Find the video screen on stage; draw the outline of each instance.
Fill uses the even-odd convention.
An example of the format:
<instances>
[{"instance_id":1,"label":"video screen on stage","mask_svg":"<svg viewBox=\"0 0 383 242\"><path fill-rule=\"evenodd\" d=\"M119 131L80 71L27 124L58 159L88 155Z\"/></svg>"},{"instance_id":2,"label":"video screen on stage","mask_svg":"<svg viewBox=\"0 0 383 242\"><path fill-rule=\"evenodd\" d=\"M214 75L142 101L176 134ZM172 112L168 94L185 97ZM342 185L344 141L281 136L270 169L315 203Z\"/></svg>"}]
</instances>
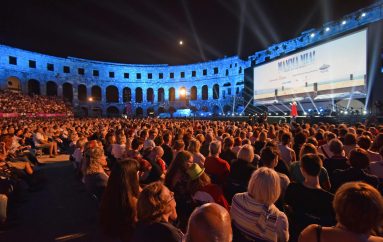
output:
<instances>
[{"instance_id":1,"label":"video screen on stage","mask_svg":"<svg viewBox=\"0 0 383 242\"><path fill-rule=\"evenodd\" d=\"M344 36L305 50L254 68L254 104L275 100L284 101L290 101L296 98L303 98L310 96L315 98L326 97L337 98L337 96L344 96L351 93L361 96L366 94L365 84L367 64L367 30L366 29Z\"/></svg>"}]
</instances>

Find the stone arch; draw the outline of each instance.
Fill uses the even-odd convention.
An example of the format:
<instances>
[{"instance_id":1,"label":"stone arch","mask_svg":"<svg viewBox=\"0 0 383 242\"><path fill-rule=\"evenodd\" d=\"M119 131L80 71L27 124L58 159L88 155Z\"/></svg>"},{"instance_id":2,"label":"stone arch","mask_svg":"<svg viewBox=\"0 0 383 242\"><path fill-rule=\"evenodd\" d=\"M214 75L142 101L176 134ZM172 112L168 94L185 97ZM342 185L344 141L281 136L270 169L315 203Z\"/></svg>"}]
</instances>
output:
<instances>
[{"instance_id":1,"label":"stone arch","mask_svg":"<svg viewBox=\"0 0 383 242\"><path fill-rule=\"evenodd\" d=\"M179 90L179 100L185 101L187 98L187 94L186 89L183 85Z\"/></svg>"},{"instance_id":2,"label":"stone arch","mask_svg":"<svg viewBox=\"0 0 383 242\"><path fill-rule=\"evenodd\" d=\"M159 88L158 91L158 102L160 102L160 103L165 101L165 97L164 88Z\"/></svg>"},{"instance_id":3,"label":"stone arch","mask_svg":"<svg viewBox=\"0 0 383 242\"><path fill-rule=\"evenodd\" d=\"M58 92L58 90L57 92L58 87L57 83L53 81L48 81L46 84L46 95L49 96L57 96Z\"/></svg>"},{"instance_id":4,"label":"stone arch","mask_svg":"<svg viewBox=\"0 0 383 242\"><path fill-rule=\"evenodd\" d=\"M169 88L169 101L175 101L175 89L176 88L173 87Z\"/></svg>"},{"instance_id":5,"label":"stone arch","mask_svg":"<svg viewBox=\"0 0 383 242\"><path fill-rule=\"evenodd\" d=\"M214 84L213 87L213 99L219 99L219 85L218 84Z\"/></svg>"},{"instance_id":6,"label":"stone arch","mask_svg":"<svg viewBox=\"0 0 383 242\"><path fill-rule=\"evenodd\" d=\"M206 85L202 86L202 100L208 100L208 87L209 86Z\"/></svg>"},{"instance_id":7,"label":"stone arch","mask_svg":"<svg viewBox=\"0 0 383 242\"><path fill-rule=\"evenodd\" d=\"M29 81L28 79L28 94L31 95L40 95L40 83L39 81L34 79L30 79Z\"/></svg>"},{"instance_id":8,"label":"stone arch","mask_svg":"<svg viewBox=\"0 0 383 242\"><path fill-rule=\"evenodd\" d=\"M12 76L7 78L7 89L18 91L21 91L21 82L19 78Z\"/></svg>"},{"instance_id":9,"label":"stone arch","mask_svg":"<svg viewBox=\"0 0 383 242\"><path fill-rule=\"evenodd\" d=\"M89 115L89 111L87 107L81 107L80 111L81 109L81 116L84 117L88 117Z\"/></svg>"},{"instance_id":10,"label":"stone arch","mask_svg":"<svg viewBox=\"0 0 383 242\"><path fill-rule=\"evenodd\" d=\"M101 101L102 99L102 94L101 87L97 86L99 85L94 85L93 87L92 85L91 92L91 97L92 97L94 101Z\"/></svg>"},{"instance_id":11,"label":"stone arch","mask_svg":"<svg viewBox=\"0 0 383 242\"><path fill-rule=\"evenodd\" d=\"M120 112L117 107L113 106L109 106L106 111L107 116L110 117L118 117L120 114Z\"/></svg>"},{"instance_id":12,"label":"stone arch","mask_svg":"<svg viewBox=\"0 0 383 242\"><path fill-rule=\"evenodd\" d=\"M132 88L127 87L123 88L123 102L131 102L131 89Z\"/></svg>"},{"instance_id":13,"label":"stone arch","mask_svg":"<svg viewBox=\"0 0 383 242\"><path fill-rule=\"evenodd\" d=\"M119 99L119 97L118 88L116 87L117 86L111 85L106 88L106 102L109 103L118 103Z\"/></svg>"},{"instance_id":14,"label":"stone arch","mask_svg":"<svg viewBox=\"0 0 383 242\"><path fill-rule=\"evenodd\" d=\"M78 84L78 100L82 102L88 101L87 100L87 89L85 85L84 84L80 84L79 86Z\"/></svg>"},{"instance_id":15,"label":"stone arch","mask_svg":"<svg viewBox=\"0 0 383 242\"><path fill-rule=\"evenodd\" d=\"M153 88L148 88L147 91L147 101L153 103L154 101L154 92Z\"/></svg>"},{"instance_id":16,"label":"stone arch","mask_svg":"<svg viewBox=\"0 0 383 242\"><path fill-rule=\"evenodd\" d=\"M91 110L92 116L98 117L102 117L103 113L102 109L99 107L95 107Z\"/></svg>"},{"instance_id":17,"label":"stone arch","mask_svg":"<svg viewBox=\"0 0 383 242\"><path fill-rule=\"evenodd\" d=\"M190 99L193 100L197 100L197 88L196 86L192 86L190 92Z\"/></svg>"},{"instance_id":18,"label":"stone arch","mask_svg":"<svg viewBox=\"0 0 383 242\"><path fill-rule=\"evenodd\" d=\"M143 108L139 107L137 107L135 111L136 116L143 116Z\"/></svg>"},{"instance_id":19,"label":"stone arch","mask_svg":"<svg viewBox=\"0 0 383 242\"><path fill-rule=\"evenodd\" d=\"M135 102L138 103L142 103L143 101L143 93L142 88L138 87L137 87L135 91Z\"/></svg>"},{"instance_id":20,"label":"stone arch","mask_svg":"<svg viewBox=\"0 0 383 242\"><path fill-rule=\"evenodd\" d=\"M73 100L73 85L71 83L67 83L67 82L63 84L63 99L67 101L72 102Z\"/></svg>"}]
</instances>

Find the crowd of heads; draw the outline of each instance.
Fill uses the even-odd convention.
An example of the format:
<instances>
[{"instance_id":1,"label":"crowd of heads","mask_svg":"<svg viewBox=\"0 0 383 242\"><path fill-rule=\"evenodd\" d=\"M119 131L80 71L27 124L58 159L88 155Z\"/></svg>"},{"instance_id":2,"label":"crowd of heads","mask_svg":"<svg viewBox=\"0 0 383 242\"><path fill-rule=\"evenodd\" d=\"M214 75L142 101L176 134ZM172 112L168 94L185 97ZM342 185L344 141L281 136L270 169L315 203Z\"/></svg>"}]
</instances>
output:
<instances>
[{"instance_id":1,"label":"crowd of heads","mask_svg":"<svg viewBox=\"0 0 383 242\"><path fill-rule=\"evenodd\" d=\"M310 235L310 224L339 227L358 234L380 234L383 220L383 206L380 192L383 178L383 126L368 127L359 123L355 125L315 124L278 124L201 120L121 119L69 119L62 120L2 120L1 135L13 135L19 142L25 142L40 129L51 140L57 142L59 149L69 153L76 171L87 189L100 203L100 218L102 231L108 236L117 237L124 241L176 241L183 238L187 241L250 241L255 240L282 241L296 241L302 231L301 239ZM313 191L318 195L312 205L306 197ZM309 220L306 214L320 217L316 220ZM300 196L304 198L300 205Z\"/></svg>"},{"instance_id":2,"label":"crowd of heads","mask_svg":"<svg viewBox=\"0 0 383 242\"><path fill-rule=\"evenodd\" d=\"M29 95L18 92L15 92L7 90L0 90L0 113L6 113L29 114L60 114L73 115L72 109L71 105L64 102L62 98L45 96L37 95Z\"/></svg>"}]
</instances>

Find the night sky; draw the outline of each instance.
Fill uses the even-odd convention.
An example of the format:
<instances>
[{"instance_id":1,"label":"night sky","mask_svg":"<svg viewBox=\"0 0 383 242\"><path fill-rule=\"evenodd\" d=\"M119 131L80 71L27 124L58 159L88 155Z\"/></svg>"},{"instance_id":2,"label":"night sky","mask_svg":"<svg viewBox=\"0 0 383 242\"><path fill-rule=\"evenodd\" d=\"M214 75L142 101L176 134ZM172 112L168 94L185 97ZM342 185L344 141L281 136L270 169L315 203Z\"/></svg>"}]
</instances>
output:
<instances>
[{"instance_id":1,"label":"night sky","mask_svg":"<svg viewBox=\"0 0 383 242\"><path fill-rule=\"evenodd\" d=\"M369 0L222 0L8 0L1 3L0 24L0 43L23 49L61 57L70 56L94 60L138 64L168 64L173 65L200 62L235 55L245 59L250 55L272 44L296 37L303 31L312 28L320 28L325 22L338 20L345 15L376 2ZM182 47L178 44L181 39L185 43Z\"/></svg>"}]
</instances>

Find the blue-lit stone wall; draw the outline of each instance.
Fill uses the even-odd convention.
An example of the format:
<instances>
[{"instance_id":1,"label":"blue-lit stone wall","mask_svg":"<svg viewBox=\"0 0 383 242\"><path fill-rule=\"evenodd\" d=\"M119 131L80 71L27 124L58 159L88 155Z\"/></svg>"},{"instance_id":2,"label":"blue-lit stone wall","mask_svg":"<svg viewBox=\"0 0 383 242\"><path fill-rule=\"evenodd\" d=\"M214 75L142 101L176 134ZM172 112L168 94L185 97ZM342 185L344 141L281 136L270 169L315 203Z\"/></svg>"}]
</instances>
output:
<instances>
[{"instance_id":1,"label":"blue-lit stone wall","mask_svg":"<svg viewBox=\"0 0 383 242\"><path fill-rule=\"evenodd\" d=\"M108 108L115 107L121 113L128 111L134 115L136 108L142 108L144 115L149 107L156 111L161 107L167 110L171 107L177 108L194 107L199 110L222 112L225 106L227 110L232 110L234 102L235 108L243 105L242 92L244 87L243 83L244 69L249 67L249 62L242 60L235 56L207 62L176 66L162 65L148 65L111 63L88 60L70 57L66 58L60 58L0 45L0 71L1 89L9 88L15 81L20 83L20 90L28 94L28 82L33 79L39 83L41 95L47 95L47 82L53 82L57 84L57 96L66 96L63 92L63 85L70 85L73 95L73 104L75 108L92 110L96 108L101 109L103 114L107 113ZM107 89L110 85L118 88L118 102L107 102ZM91 91L94 86L101 87L101 101L89 100L92 95ZM79 100L79 85L86 85L86 99ZM123 88L131 88L131 101L123 100ZM142 88L142 102L136 101L136 88ZM147 92L149 88L153 88L154 101L148 101ZM197 100L191 100L191 87L197 88ZM162 87L164 91L164 101L158 101L158 91ZM173 87L175 91L175 100L169 100L169 91ZM202 99L202 87L207 86L207 100ZM218 85L218 92L215 99L213 93L213 85ZM186 97L180 97L180 91L183 87L186 91ZM99 72L96 76L94 71Z\"/></svg>"}]
</instances>

